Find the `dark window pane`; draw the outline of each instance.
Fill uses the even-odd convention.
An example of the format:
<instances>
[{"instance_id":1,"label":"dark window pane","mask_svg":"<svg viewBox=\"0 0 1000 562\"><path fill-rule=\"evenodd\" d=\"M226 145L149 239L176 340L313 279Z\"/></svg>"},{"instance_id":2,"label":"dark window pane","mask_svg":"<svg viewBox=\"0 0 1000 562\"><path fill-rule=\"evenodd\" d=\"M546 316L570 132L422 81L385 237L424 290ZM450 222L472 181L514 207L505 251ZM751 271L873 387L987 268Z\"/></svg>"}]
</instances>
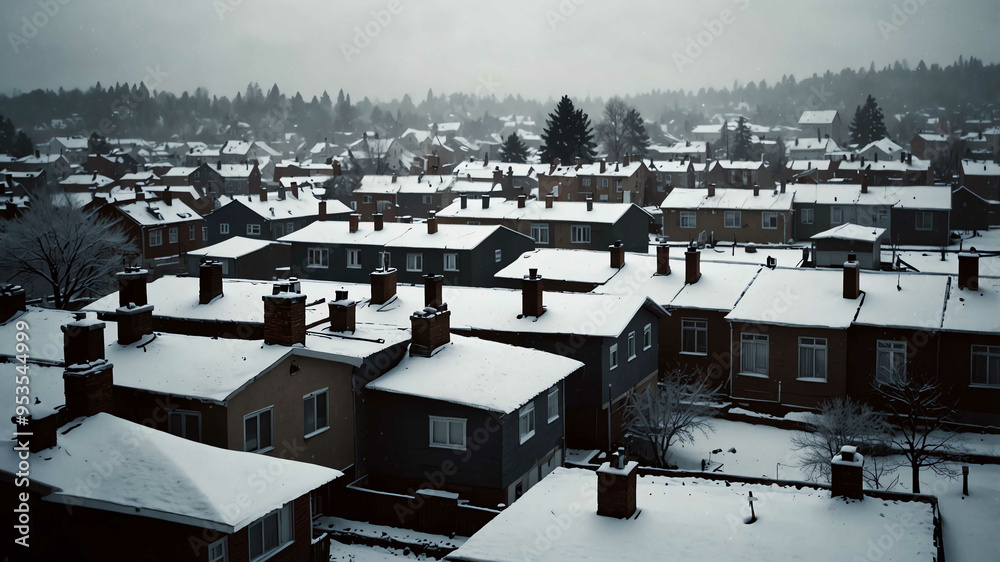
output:
<instances>
[{"instance_id":1,"label":"dark window pane","mask_svg":"<svg viewBox=\"0 0 1000 562\"><path fill-rule=\"evenodd\" d=\"M266 448L272 446L271 437L271 410L260 413L260 438L261 448Z\"/></svg>"}]
</instances>

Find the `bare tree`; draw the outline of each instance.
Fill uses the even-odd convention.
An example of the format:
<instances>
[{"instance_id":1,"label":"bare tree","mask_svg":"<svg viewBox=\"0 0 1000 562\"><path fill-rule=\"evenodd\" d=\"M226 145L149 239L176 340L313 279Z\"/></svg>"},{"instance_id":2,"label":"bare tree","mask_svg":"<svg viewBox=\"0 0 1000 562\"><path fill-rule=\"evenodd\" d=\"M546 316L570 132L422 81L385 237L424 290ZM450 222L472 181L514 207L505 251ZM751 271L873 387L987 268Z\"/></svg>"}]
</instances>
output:
<instances>
[{"instance_id":1,"label":"bare tree","mask_svg":"<svg viewBox=\"0 0 1000 562\"><path fill-rule=\"evenodd\" d=\"M936 377L908 377L901 368L888 373L881 381L874 384L875 393L883 399L888 415L887 419L894 428L889 437L889 444L900 451L911 468L912 493L920 493L919 473L921 469L928 468L938 475L952 479L960 475L952 462L966 454L966 447L958 433L944 431L956 409L945 398L942 385Z\"/></svg>"},{"instance_id":2,"label":"bare tree","mask_svg":"<svg viewBox=\"0 0 1000 562\"><path fill-rule=\"evenodd\" d=\"M56 308L68 308L74 299L92 291L103 291L113 273L121 267L123 256L138 253L132 242L115 223L98 215L95 211L82 209L71 204L65 195L49 188L35 191L31 199L30 208L21 218L0 225L0 266L9 280L37 284L50 291ZM57 203L54 199L61 196L62 200Z\"/></svg>"},{"instance_id":3,"label":"bare tree","mask_svg":"<svg viewBox=\"0 0 1000 562\"><path fill-rule=\"evenodd\" d=\"M644 391L630 395L626 411L626 428L628 432L645 442L650 448L657 466L668 467L669 449L674 443L691 443L696 433L705 435L714 430L709 420L715 413L715 406L722 398L718 388L712 386L708 377L686 374L676 371L666 374L664 382L647 387Z\"/></svg>"},{"instance_id":4,"label":"bare tree","mask_svg":"<svg viewBox=\"0 0 1000 562\"><path fill-rule=\"evenodd\" d=\"M606 104L603 112L604 120L597 125L596 132L597 139L607 151L610 158L617 161L627 151L628 117L631 108L620 98L614 96Z\"/></svg>"}]
</instances>

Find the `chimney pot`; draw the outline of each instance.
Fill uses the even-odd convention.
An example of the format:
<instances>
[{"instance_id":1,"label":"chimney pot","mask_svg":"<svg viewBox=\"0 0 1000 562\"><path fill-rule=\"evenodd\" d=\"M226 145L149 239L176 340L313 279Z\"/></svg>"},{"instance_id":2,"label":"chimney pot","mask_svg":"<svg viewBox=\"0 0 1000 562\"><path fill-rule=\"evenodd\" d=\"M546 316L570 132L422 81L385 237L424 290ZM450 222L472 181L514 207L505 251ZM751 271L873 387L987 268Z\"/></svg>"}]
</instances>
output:
<instances>
[{"instance_id":1,"label":"chimney pot","mask_svg":"<svg viewBox=\"0 0 1000 562\"><path fill-rule=\"evenodd\" d=\"M379 231L383 230L384 226L384 217L383 213L377 212L373 214L373 226L375 231Z\"/></svg>"},{"instance_id":2,"label":"chimney pot","mask_svg":"<svg viewBox=\"0 0 1000 562\"><path fill-rule=\"evenodd\" d=\"M259 193L259 201L262 203L266 203L268 200L268 194L266 188L262 187L261 186Z\"/></svg>"},{"instance_id":3,"label":"chimney pot","mask_svg":"<svg viewBox=\"0 0 1000 562\"><path fill-rule=\"evenodd\" d=\"M852 300L857 299L860 295L860 264L855 260L850 260L853 255L849 255L850 261L844 263L843 270L843 298Z\"/></svg>"},{"instance_id":4,"label":"chimney pot","mask_svg":"<svg viewBox=\"0 0 1000 562\"><path fill-rule=\"evenodd\" d=\"M466 194L461 194L459 198L460 200L460 208L462 209L466 209L468 204L468 198Z\"/></svg>"},{"instance_id":5,"label":"chimney pot","mask_svg":"<svg viewBox=\"0 0 1000 562\"><path fill-rule=\"evenodd\" d=\"M299 283L294 278L290 278L288 283L276 283L273 287L272 295L261 296L264 303L264 344L269 345L291 346L297 344L305 344L306 327L305 322L305 304L306 296L299 292Z\"/></svg>"},{"instance_id":6,"label":"chimney pot","mask_svg":"<svg viewBox=\"0 0 1000 562\"><path fill-rule=\"evenodd\" d=\"M657 245L657 252L656 256L657 272L658 275L670 275L670 270L669 253L670 247L664 242Z\"/></svg>"},{"instance_id":7,"label":"chimney pot","mask_svg":"<svg viewBox=\"0 0 1000 562\"><path fill-rule=\"evenodd\" d=\"M760 191L759 184L754 184L753 189L753 196L755 197L759 196Z\"/></svg>"},{"instance_id":8,"label":"chimney pot","mask_svg":"<svg viewBox=\"0 0 1000 562\"><path fill-rule=\"evenodd\" d=\"M856 447L844 445L841 450L831 461L831 497L842 497L859 500L863 500L864 495L863 488L863 465L864 459L862 455L856 452Z\"/></svg>"},{"instance_id":9,"label":"chimney pot","mask_svg":"<svg viewBox=\"0 0 1000 562\"><path fill-rule=\"evenodd\" d=\"M526 199L527 199L525 195L522 194L517 196L517 204L518 208L525 208L526 206Z\"/></svg>"},{"instance_id":10,"label":"chimney pot","mask_svg":"<svg viewBox=\"0 0 1000 562\"><path fill-rule=\"evenodd\" d=\"M199 304L206 304L223 295L223 274L221 262L213 260L207 260L199 266Z\"/></svg>"},{"instance_id":11,"label":"chimney pot","mask_svg":"<svg viewBox=\"0 0 1000 562\"><path fill-rule=\"evenodd\" d=\"M978 291L979 263L979 255L975 253L960 253L958 256L958 283L959 289L964 290Z\"/></svg>"},{"instance_id":12,"label":"chimney pot","mask_svg":"<svg viewBox=\"0 0 1000 562\"><path fill-rule=\"evenodd\" d=\"M586 208L588 212L593 211L593 198L588 196L586 199Z\"/></svg>"},{"instance_id":13,"label":"chimney pot","mask_svg":"<svg viewBox=\"0 0 1000 562\"><path fill-rule=\"evenodd\" d=\"M545 208L549 209L553 208L553 204L555 197L551 193L547 195L546 194L545 207Z\"/></svg>"},{"instance_id":14,"label":"chimney pot","mask_svg":"<svg viewBox=\"0 0 1000 562\"><path fill-rule=\"evenodd\" d=\"M716 184L711 182L708 186L707 191L707 197L711 198L715 196L716 194Z\"/></svg>"},{"instance_id":15,"label":"chimney pot","mask_svg":"<svg viewBox=\"0 0 1000 562\"><path fill-rule=\"evenodd\" d=\"M430 357L442 347L450 342L450 318L451 312L444 303L437 307L426 307L422 310L414 312L411 316L411 342L409 351L411 356Z\"/></svg>"},{"instance_id":16,"label":"chimney pot","mask_svg":"<svg viewBox=\"0 0 1000 562\"><path fill-rule=\"evenodd\" d=\"M444 303L443 298L443 288L444 276L436 274L428 274L423 276L424 284L424 306L438 308Z\"/></svg>"},{"instance_id":17,"label":"chimney pot","mask_svg":"<svg viewBox=\"0 0 1000 562\"><path fill-rule=\"evenodd\" d=\"M700 253L695 245L693 244L688 247L685 253L685 284L694 284L699 280L701 275L700 270Z\"/></svg>"},{"instance_id":18,"label":"chimney pot","mask_svg":"<svg viewBox=\"0 0 1000 562\"><path fill-rule=\"evenodd\" d=\"M327 220L327 203L324 199L318 202L318 216L317 220L322 222Z\"/></svg>"},{"instance_id":19,"label":"chimney pot","mask_svg":"<svg viewBox=\"0 0 1000 562\"><path fill-rule=\"evenodd\" d=\"M610 264L613 269L621 269L625 264L625 247L620 239L613 244L609 246L610 254Z\"/></svg>"},{"instance_id":20,"label":"chimney pot","mask_svg":"<svg viewBox=\"0 0 1000 562\"><path fill-rule=\"evenodd\" d=\"M356 302L348 299L348 291L344 290L335 290L335 300L328 303L328 308L330 320L330 330L334 332L356 332Z\"/></svg>"},{"instance_id":21,"label":"chimney pot","mask_svg":"<svg viewBox=\"0 0 1000 562\"><path fill-rule=\"evenodd\" d=\"M868 176L867 172L862 174L861 183L861 193L863 194L867 194L868 192Z\"/></svg>"},{"instance_id":22,"label":"chimney pot","mask_svg":"<svg viewBox=\"0 0 1000 562\"><path fill-rule=\"evenodd\" d=\"M436 217L432 216L426 219L427 233L431 235L438 233L438 225Z\"/></svg>"},{"instance_id":23,"label":"chimney pot","mask_svg":"<svg viewBox=\"0 0 1000 562\"><path fill-rule=\"evenodd\" d=\"M359 229L361 215L357 213L353 213L349 215L349 232L354 233L358 231Z\"/></svg>"},{"instance_id":24,"label":"chimney pot","mask_svg":"<svg viewBox=\"0 0 1000 562\"><path fill-rule=\"evenodd\" d=\"M543 281L537 272L537 268L529 268L529 275L522 278L522 315L526 317L539 317L544 313L543 298Z\"/></svg>"},{"instance_id":25,"label":"chimney pot","mask_svg":"<svg viewBox=\"0 0 1000 562\"><path fill-rule=\"evenodd\" d=\"M116 277L119 287L119 306L124 307L133 304L140 306L148 305L147 294L147 279L148 271L143 269L127 267L125 271L116 273Z\"/></svg>"},{"instance_id":26,"label":"chimney pot","mask_svg":"<svg viewBox=\"0 0 1000 562\"><path fill-rule=\"evenodd\" d=\"M486 194L485 194L481 196L482 205L482 209L489 209L490 205L490 195Z\"/></svg>"}]
</instances>

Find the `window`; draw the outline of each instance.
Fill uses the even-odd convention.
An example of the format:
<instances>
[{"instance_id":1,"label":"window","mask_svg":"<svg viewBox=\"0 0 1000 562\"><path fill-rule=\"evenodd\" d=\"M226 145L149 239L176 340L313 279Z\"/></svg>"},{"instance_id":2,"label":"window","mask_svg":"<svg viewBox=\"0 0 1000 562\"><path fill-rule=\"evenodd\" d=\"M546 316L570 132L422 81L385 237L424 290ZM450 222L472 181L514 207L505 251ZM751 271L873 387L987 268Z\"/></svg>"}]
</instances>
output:
<instances>
[{"instance_id":1,"label":"window","mask_svg":"<svg viewBox=\"0 0 1000 562\"><path fill-rule=\"evenodd\" d=\"M192 411L172 410L168 412L168 432L174 435L198 442L201 442L201 416L200 412Z\"/></svg>"},{"instance_id":2,"label":"window","mask_svg":"<svg viewBox=\"0 0 1000 562\"><path fill-rule=\"evenodd\" d=\"M251 524L248 529L250 561L257 561L272 553L293 540L292 503L288 503L281 508L275 510Z\"/></svg>"},{"instance_id":3,"label":"window","mask_svg":"<svg viewBox=\"0 0 1000 562\"><path fill-rule=\"evenodd\" d=\"M627 339L627 343L628 361L635 359L636 355L636 342L635 331L629 333Z\"/></svg>"},{"instance_id":4,"label":"window","mask_svg":"<svg viewBox=\"0 0 1000 562\"><path fill-rule=\"evenodd\" d=\"M220 226L220 234L229 234L230 231L228 223L220 223L219 228Z\"/></svg>"},{"instance_id":5,"label":"window","mask_svg":"<svg viewBox=\"0 0 1000 562\"><path fill-rule=\"evenodd\" d=\"M323 389L318 391L311 393L303 397L304 415L304 436L308 437L329 427L328 422L328 389Z\"/></svg>"},{"instance_id":6,"label":"window","mask_svg":"<svg viewBox=\"0 0 1000 562\"><path fill-rule=\"evenodd\" d=\"M609 182L608 178L602 178L601 181L601 187L606 188L608 187L609 183Z\"/></svg>"},{"instance_id":7,"label":"window","mask_svg":"<svg viewBox=\"0 0 1000 562\"><path fill-rule=\"evenodd\" d=\"M532 437L535 433L535 408L533 402L529 402L520 409L518 414L520 442L522 444Z\"/></svg>"},{"instance_id":8,"label":"window","mask_svg":"<svg viewBox=\"0 0 1000 562\"><path fill-rule=\"evenodd\" d=\"M295 229L294 223L292 222L288 222L285 229L286 234L291 234Z\"/></svg>"},{"instance_id":9,"label":"window","mask_svg":"<svg viewBox=\"0 0 1000 562\"><path fill-rule=\"evenodd\" d=\"M502 260L502 250L500 249L496 249L495 252L495 262L499 264Z\"/></svg>"},{"instance_id":10,"label":"window","mask_svg":"<svg viewBox=\"0 0 1000 562\"><path fill-rule=\"evenodd\" d=\"M612 370L618 367L618 347L617 342L616 344L612 344L609 350L609 370Z\"/></svg>"},{"instance_id":11,"label":"window","mask_svg":"<svg viewBox=\"0 0 1000 562\"><path fill-rule=\"evenodd\" d=\"M279 237L284 236L284 225L280 223L275 223L273 227L274 233L276 238L281 238Z\"/></svg>"},{"instance_id":12,"label":"window","mask_svg":"<svg viewBox=\"0 0 1000 562\"><path fill-rule=\"evenodd\" d=\"M362 198L362 203L364 204L368 204L372 203L372 196L370 195L363 195Z\"/></svg>"},{"instance_id":13,"label":"window","mask_svg":"<svg viewBox=\"0 0 1000 562\"><path fill-rule=\"evenodd\" d=\"M664 177L664 183L667 187L672 185L672 175L667 173Z\"/></svg>"},{"instance_id":14,"label":"window","mask_svg":"<svg viewBox=\"0 0 1000 562\"><path fill-rule=\"evenodd\" d=\"M196 228L194 224L190 224L192 225L189 225L189 240L193 242L196 238Z\"/></svg>"},{"instance_id":15,"label":"window","mask_svg":"<svg viewBox=\"0 0 1000 562\"><path fill-rule=\"evenodd\" d=\"M609 197L608 194L600 194L598 200L602 202L606 202L609 201Z\"/></svg>"},{"instance_id":16,"label":"window","mask_svg":"<svg viewBox=\"0 0 1000 562\"><path fill-rule=\"evenodd\" d=\"M260 224L247 224L246 235L259 236L261 231L260 228Z\"/></svg>"},{"instance_id":17,"label":"window","mask_svg":"<svg viewBox=\"0 0 1000 562\"><path fill-rule=\"evenodd\" d=\"M921 211L916 211L916 221L915 230L932 230L933 226L933 215L931 212Z\"/></svg>"},{"instance_id":18,"label":"window","mask_svg":"<svg viewBox=\"0 0 1000 562\"><path fill-rule=\"evenodd\" d=\"M836 206L832 206L830 212L831 210L831 225L838 225L843 223L843 211L842 207Z\"/></svg>"},{"instance_id":19,"label":"window","mask_svg":"<svg viewBox=\"0 0 1000 562\"><path fill-rule=\"evenodd\" d=\"M547 396L547 420L549 424L559 418L559 392L557 387L550 390Z\"/></svg>"},{"instance_id":20,"label":"window","mask_svg":"<svg viewBox=\"0 0 1000 562\"><path fill-rule=\"evenodd\" d=\"M749 171L743 169L742 174L742 185L745 186L750 185L751 177Z\"/></svg>"},{"instance_id":21,"label":"window","mask_svg":"<svg viewBox=\"0 0 1000 562\"><path fill-rule=\"evenodd\" d=\"M430 416L430 447L463 450L466 448L466 420L458 418L450 418Z\"/></svg>"},{"instance_id":22,"label":"window","mask_svg":"<svg viewBox=\"0 0 1000 562\"><path fill-rule=\"evenodd\" d=\"M684 353L707 355L707 320L699 319L682 319L682 347L681 352Z\"/></svg>"},{"instance_id":23,"label":"window","mask_svg":"<svg viewBox=\"0 0 1000 562\"><path fill-rule=\"evenodd\" d=\"M244 416L244 451L249 452L258 452L262 453L272 449L272 414L271 407Z\"/></svg>"},{"instance_id":24,"label":"window","mask_svg":"<svg viewBox=\"0 0 1000 562\"><path fill-rule=\"evenodd\" d=\"M972 345L972 369L971 384L978 386L1000 387L1000 346Z\"/></svg>"},{"instance_id":25,"label":"window","mask_svg":"<svg viewBox=\"0 0 1000 562\"><path fill-rule=\"evenodd\" d=\"M541 244L549 244L549 225L545 223L531 223L531 236L536 243Z\"/></svg>"},{"instance_id":26,"label":"window","mask_svg":"<svg viewBox=\"0 0 1000 562\"><path fill-rule=\"evenodd\" d=\"M151 230L149 233L149 246L154 247L162 245L162 232L161 228L156 230Z\"/></svg>"},{"instance_id":27,"label":"window","mask_svg":"<svg viewBox=\"0 0 1000 562\"><path fill-rule=\"evenodd\" d=\"M810 208L802 208L800 214L800 223L810 225L814 223L814 209Z\"/></svg>"},{"instance_id":28,"label":"window","mask_svg":"<svg viewBox=\"0 0 1000 562\"><path fill-rule=\"evenodd\" d=\"M762 212L762 229L777 229L778 225L778 213L772 212Z\"/></svg>"},{"instance_id":29,"label":"window","mask_svg":"<svg viewBox=\"0 0 1000 562\"><path fill-rule=\"evenodd\" d=\"M481 225L481 222L479 221L467 221L467 225Z\"/></svg>"},{"instance_id":30,"label":"window","mask_svg":"<svg viewBox=\"0 0 1000 562\"><path fill-rule=\"evenodd\" d=\"M679 217L679 222L680 228L696 228L696 213L691 211L681 211Z\"/></svg>"},{"instance_id":31,"label":"window","mask_svg":"<svg viewBox=\"0 0 1000 562\"><path fill-rule=\"evenodd\" d=\"M347 263L347 268L361 268L361 254L359 249L346 249Z\"/></svg>"},{"instance_id":32,"label":"window","mask_svg":"<svg viewBox=\"0 0 1000 562\"><path fill-rule=\"evenodd\" d=\"M202 240L206 242L207 242L208 236L208 227L203 225L202 230Z\"/></svg>"},{"instance_id":33,"label":"window","mask_svg":"<svg viewBox=\"0 0 1000 562\"><path fill-rule=\"evenodd\" d=\"M353 211L357 211L358 205L358 204L356 200L352 200L351 202L350 200L350 206Z\"/></svg>"},{"instance_id":34,"label":"window","mask_svg":"<svg viewBox=\"0 0 1000 562\"><path fill-rule=\"evenodd\" d=\"M430 205L433 204L433 196L431 195L423 195L421 198L422 204L426 205Z\"/></svg>"},{"instance_id":35,"label":"window","mask_svg":"<svg viewBox=\"0 0 1000 562\"><path fill-rule=\"evenodd\" d=\"M724 228L741 228L742 224L740 211L726 211L724 217Z\"/></svg>"},{"instance_id":36,"label":"window","mask_svg":"<svg viewBox=\"0 0 1000 562\"><path fill-rule=\"evenodd\" d=\"M591 187L591 179L589 178L583 178L582 181L582 187Z\"/></svg>"},{"instance_id":37,"label":"window","mask_svg":"<svg viewBox=\"0 0 1000 562\"><path fill-rule=\"evenodd\" d=\"M646 324L643 330L643 351L650 349L652 346L652 339L651 324Z\"/></svg>"},{"instance_id":38,"label":"window","mask_svg":"<svg viewBox=\"0 0 1000 562\"><path fill-rule=\"evenodd\" d=\"M758 375L762 375L766 377L768 373L768 336L761 334L745 333L741 335L741 374Z\"/></svg>"},{"instance_id":39,"label":"window","mask_svg":"<svg viewBox=\"0 0 1000 562\"><path fill-rule=\"evenodd\" d=\"M228 550L227 537L223 537L208 546L208 558L209 562L228 562Z\"/></svg>"},{"instance_id":40,"label":"window","mask_svg":"<svg viewBox=\"0 0 1000 562\"><path fill-rule=\"evenodd\" d=\"M571 225L571 243L591 243L591 225Z\"/></svg>"},{"instance_id":41,"label":"window","mask_svg":"<svg viewBox=\"0 0 1000 562\"><path fill-rule=\"evenodd\" d=\"M615 188L617 192L622 192L623 188L623 184L621 179L616 179L615 182Z\"/></svg>"},{"instance_id":42,"label":"window","mask_svg":"<svg viewBox=\"0 0 1000 562\"><path fill-rule=\"evenodd\" d=\"M879 208L876 212L875 220L877 226L888 226L889 222L889 210L884 208Z\"/></svg>"},{"instance_id":43,"label":"window","mask_svg":"<svg viewBox=\"0 0 1000 562\"><path fill-rule=\"evenodd\" d=\"M823 338L799 337L799 368L798 379L807 379L826 380L827 376L827 340Z\"/></svg>"},{"instance_id":44,"label":"window","mask_svg":"<svg viewBox=\"0 0 1000 562\"><path fill-rule=\"evenodd\" d=\"M422 271L422 253L408 253L406 257L406 267L407 271L419 272Z\"/></svg>"},{"instance_id":45,"label":"window","mask_svg":"<svg viewBox=\"0 0 1000 562\"><path fill-rule=\"evenodd\" d=\"M377 212L383 213L392 206L392 202L387 200L381 200L376 202L376 206Z\"/></svg>"},{"instance_id":46,"label":"window","mask_svg":"<svg viewBox=\"0 0 1000 562\"><path fill-rule=\"evenodd\" d=\"M168 229L168 242L175 245L178 241L178 237L179 235L177 227L172 227Z\"/></svg>"},{"instance_id":47,"label":"window","mask_svg":"<svg viewBox=\"0 0 1000 562\"><path fill-rule=\"evenodd\" d=\"M445 253L444 256L444 271L458 271L458 253Z\"/></svg>"},{"instance_id":48,"label":"window","mask_svg":"<svg viewBox=\"0 0 1000 562\"><path fill-rule=\"evenodd\" d=\"M877 384L889 384L893 379L893 377L899 377L900 380L905 380L906 372L906 359L907 345L905 341L891 341L879 340L877 343L877 355L875 380Z\"/></svg>"},{"instance_id":49,"label":"window","mask_svg":"<svg viewBox=\"0 0 1000 562\"><path fill-rule=\"evenodd\" d=\"M391 266L391 252L379 252L379 267L390 268Z\"/></svg>"},{"instance_id":50,"label":"window","mask_svg":"<svg viewBox=\"0 0 1000 562\"><path fill-rule=\"evenodd\" d=\"M329 268L329 253L328 249L322 248L308 248L307 253L307 267L314 268Z\"/></svg>"}]
</instances>

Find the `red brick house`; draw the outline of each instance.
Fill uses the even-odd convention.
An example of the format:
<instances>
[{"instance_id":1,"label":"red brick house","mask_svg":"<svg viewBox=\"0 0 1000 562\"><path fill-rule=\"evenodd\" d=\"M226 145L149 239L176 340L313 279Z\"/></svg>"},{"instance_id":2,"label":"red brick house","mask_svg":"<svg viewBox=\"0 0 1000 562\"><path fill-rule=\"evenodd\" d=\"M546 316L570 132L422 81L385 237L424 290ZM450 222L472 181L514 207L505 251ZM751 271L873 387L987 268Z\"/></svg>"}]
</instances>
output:
<instances>
[{"instance_id":1,"label":"red brick house","mask_svg":"<svg viewBox=\"0 0 1000 562\"><path fill-rule=\"evenodd\" d=\"M115 202L102 206L99 211L102 215L119 222L139 250L138 257L144 267L155 268L182 264L173 258L183 255L187 250L200 248L204 245L203 218L190 207L181 201L173 198L169 191L163 191L165 199L155 200L146 200L145 194L140 191L134 200Z\"/></svg>"}]
</instances>

